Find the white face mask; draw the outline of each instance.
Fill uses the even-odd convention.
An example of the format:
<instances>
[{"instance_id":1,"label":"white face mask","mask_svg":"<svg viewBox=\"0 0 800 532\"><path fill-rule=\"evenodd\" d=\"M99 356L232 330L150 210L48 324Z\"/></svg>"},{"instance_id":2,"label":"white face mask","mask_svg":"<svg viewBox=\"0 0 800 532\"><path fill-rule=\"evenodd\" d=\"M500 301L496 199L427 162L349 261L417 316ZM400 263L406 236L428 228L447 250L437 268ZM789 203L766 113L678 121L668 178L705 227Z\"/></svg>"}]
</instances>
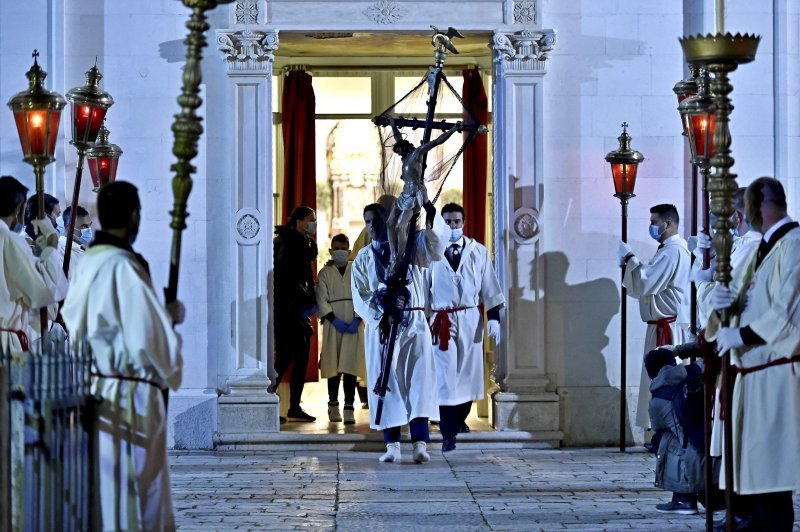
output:
<instances>
[{"instance_id":1,"label":"white face mask","mask_svg":"<svg viewBox=\"0 0 800 532\"><path fill-rule=\"evenodd\" d=\"M454 242L460 239L463 235L463 228L459 228L457 229L451 229L450 242Z\"/></svg>"},{"instance_id":2,"label":"white face mask","mask_svg":"<svg viewBox=\"0 0 800 532\"><path fill-rule=\"evenodd\" d=\"M331 256L333 261L339 264L347 262L349 255L349 250L331 250Z\"/></svg>"},{"instance_id":3,"label":"white face mask","mask_svg":"<svg viewBox=\"0 0 800 532\"><path fill-rule=\"evenodd\" d=\"M313 221L309 221L311 222L306 222L306 227L305 229L307 233L311 234L315 234L317 229L317 222Z\"/></svg>"}]
</instances>

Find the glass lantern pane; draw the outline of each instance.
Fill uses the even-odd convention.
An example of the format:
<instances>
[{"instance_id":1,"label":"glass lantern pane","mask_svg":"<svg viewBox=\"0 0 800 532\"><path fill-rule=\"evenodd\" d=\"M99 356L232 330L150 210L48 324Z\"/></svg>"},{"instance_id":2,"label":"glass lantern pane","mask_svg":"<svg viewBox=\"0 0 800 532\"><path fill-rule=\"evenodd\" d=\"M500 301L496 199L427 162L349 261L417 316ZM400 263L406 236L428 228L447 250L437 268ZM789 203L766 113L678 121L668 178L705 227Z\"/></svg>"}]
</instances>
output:
<instances>
[{"instance_id":1,"label":"glass lantern pane","mask_svg":"<svg viewBox=\"0 0 800 532\"><path fill-rule=\"evenodd\" d=\"M45 151L47 130L47 112L43 110L30 110L26 112L27 116L27 131L30 144L30 149L29 154L34 156L39 155L44 155Z\"/></svg>"},{"instance_id":2,"label":"glass lantern pane","mask_svg":"<svg viewBox=\"0 0 800 532\"><path fill-rule=\"evenodd\" d=\"M30 155L30 145L26 123L26 113L23 111L18 111L14 113L15 122L24 158Z\"/></svg>"},{"instance_id":3,"label":"glass lantern pane","mask_svg":"<svg viewBox=\"0 0 800 532\"><path fill-rule=\"evenodd\" d=\"M696 147L693 152L696 156L709 158L713 156L713 137L715 126L715 114L700 114L692 116L692 144Z\"/></svg>"},{"instance_id":4,"label":"glass lantern pane","mask_svg":"<svg viewBox=\"0 0 800 532\"><path fill-rule=\"evenodd\" d=\"M48 148L47 155L52 157L54 153L56 144L58 137L58 132L60 121L60 110L51 110L49 114L49 126L47 129Z\"/></svg>"},{"instance_id":5,"label":"glass lantern pane","mask_svg":"<svg viewBox=\"0 0 800 532\"><path fill-rule=\"evenodd\" d=\"M372 113L371 82L371 77L313 77L313 85L316 107L316 114L368 114Z\"/></svg>"},{"instance_id":6,"label":"glass lantern pane","mask_svg":"<svg viewBox=\"0 0 800 532\"><path fill-rule=\"evenodd\" d=\"M615 164L611 164L613 180L614 180L615 192L618 194L632 194L634 190L636 175L638 167L638 164L633 164L617 163Z\"/></svg>"}]
</instances>

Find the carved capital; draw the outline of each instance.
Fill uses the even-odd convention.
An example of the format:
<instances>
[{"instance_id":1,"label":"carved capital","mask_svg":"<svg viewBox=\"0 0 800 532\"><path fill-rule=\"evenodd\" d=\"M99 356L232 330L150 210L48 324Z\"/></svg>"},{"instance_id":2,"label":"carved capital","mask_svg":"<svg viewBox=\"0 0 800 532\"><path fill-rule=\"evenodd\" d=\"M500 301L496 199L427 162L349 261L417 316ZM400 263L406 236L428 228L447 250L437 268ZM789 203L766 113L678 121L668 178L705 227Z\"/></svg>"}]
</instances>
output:
<instances>
[{"instance_id":1,"label":"carved capital","mask_svg":"<svg viewBox=\"0 0 800 532\"><path fill-rule=\"evenodd\" d=\"M545 30L539 31L523 30L512 34L498 33L494 34L492 45L495 63L502 63L507 70L544 70L548 54L554 49L556 41L556 34L554 30Z\"/></svg>"},{"instance_id":2,"label":"carved capital","mask_svg":"<svg viewBox=\"0 0 800 532\"><path fill-rule=\"evenodd\" d=\"M237 72L241 71L262 72L266 73L271 72L275 51L278 47L278 33L247 30L239 31L223 30L217 30L217 45L228 68L228 72Z\"/></svg>"}]
</instances>

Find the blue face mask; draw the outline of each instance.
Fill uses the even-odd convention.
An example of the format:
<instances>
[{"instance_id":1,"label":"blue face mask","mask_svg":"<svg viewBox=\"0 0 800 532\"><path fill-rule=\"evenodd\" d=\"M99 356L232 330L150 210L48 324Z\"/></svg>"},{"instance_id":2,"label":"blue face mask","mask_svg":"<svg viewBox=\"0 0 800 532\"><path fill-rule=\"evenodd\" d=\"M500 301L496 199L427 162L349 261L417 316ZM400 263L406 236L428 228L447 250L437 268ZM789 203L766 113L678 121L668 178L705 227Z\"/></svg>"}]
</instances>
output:
<instances>
[{"instance_id":1,"label":"blue face mask","mask_svg":"<svg viewBox=\"0 0 800 532\"><path fill-rule=\"evenodd\" d=\"M450 242L454 242L460 239L463 235L463 228L459 228L457 229L451 229Z\"/></svg>"},{"instance_id":2,"label":"blue face mask","mask_svg":"<svg viewBox=\"0 0 800 532\"><path fill-rule=\"evenodd\" d=\"M663 232L659 231L659 226L652 223L649 227L649 234L653 239L658 241L663 233Z\"/></svg>"},{"instance_id":3,"label":"blue face mask","mask_svg":"<svg viewBox=\"0 0 800 532\"><path fill-rule=\"evenodd\" d=\"M78 241L81 245L86 246L90 243L93 237L93 230L89 227L81 229L80 235Z\"/></svg>"}]
</instances>

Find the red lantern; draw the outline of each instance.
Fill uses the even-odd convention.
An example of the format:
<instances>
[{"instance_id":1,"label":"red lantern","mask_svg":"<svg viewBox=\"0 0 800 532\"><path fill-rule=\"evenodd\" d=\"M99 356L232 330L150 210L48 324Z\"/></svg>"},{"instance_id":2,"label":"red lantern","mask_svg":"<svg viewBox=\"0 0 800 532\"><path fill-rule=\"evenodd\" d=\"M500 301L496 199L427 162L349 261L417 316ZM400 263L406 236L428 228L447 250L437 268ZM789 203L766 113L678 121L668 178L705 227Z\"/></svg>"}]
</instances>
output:
<instances>
[{"instance_id":1,"label":"red lantern","mask_svg":"<svg viewBox=\"0 0 800 532\"><path fill-rule=\"evenodd\" d=\"M92 147L87 150L86 157L94 187L94 191L98 191L102 186L115 181L118 165L119 158L123 152L118 146L108 142L109 130L103 125L100 129L97 141Z\"/></svg>"},{"instance_id":2,"label":"red lantern","mask_svg":"<svg viewBox=\"0 0 800 532\"><path fill-rule=\"evenodd\" d=\"M707 164L713 154L713 138L716 124L715 109L713 99L708 90L709 74L705 73L698 78L698 95L687 98L680 103L679 108L684 124L684 129L688 134L693 164Z\"/></svg>"},{"instance_id":3,"label":"red lantern","mask_svg":"<svg viewBox=\"0 0 800 532\"><path fill-rule=\"evenodd\" d=\"M58 134L60 114L66 103L63 97L57 93L49 91L43 87L43 83L47 74L38 65L38 51L34 51L34 64L26 74L29 81L29 89L17 94L9 100L8 105L14 113L14 117L23 153L23 160L33 165L46 165L54 160L53 156Z\"/></svg>"},{"instance_id":4,"label":"red lantern","mask_svg":"<svg viewBox=\"0 0 800 532\"><path fill-rule=\"evenodd\" d=\"M606 155L605 160L610 163L615 190L615 197L622 199L628 199L634 196L634 189L636 176L638 169L638 165L644 160L644 156L639 152L630 148L631 137L627 134L627 123L622 123L623 131L618 140L620 144L619 149L612 151Z\"/></svg>"},{"instance_id":5,"label":"red lantern","mask_svg":"<svg viewBox=\"0 0 800 532\"><path fill-rule=\"evenodd\" d=\"M99 85L102 75L95 64L86 74L86 85L71 89L67 94L67 98L71 105L72 115L72 142L79 150L88 148L96 139L108 109L114 103L112 97L106 92L100 89Z\"/></svg>"}]
</instances>

